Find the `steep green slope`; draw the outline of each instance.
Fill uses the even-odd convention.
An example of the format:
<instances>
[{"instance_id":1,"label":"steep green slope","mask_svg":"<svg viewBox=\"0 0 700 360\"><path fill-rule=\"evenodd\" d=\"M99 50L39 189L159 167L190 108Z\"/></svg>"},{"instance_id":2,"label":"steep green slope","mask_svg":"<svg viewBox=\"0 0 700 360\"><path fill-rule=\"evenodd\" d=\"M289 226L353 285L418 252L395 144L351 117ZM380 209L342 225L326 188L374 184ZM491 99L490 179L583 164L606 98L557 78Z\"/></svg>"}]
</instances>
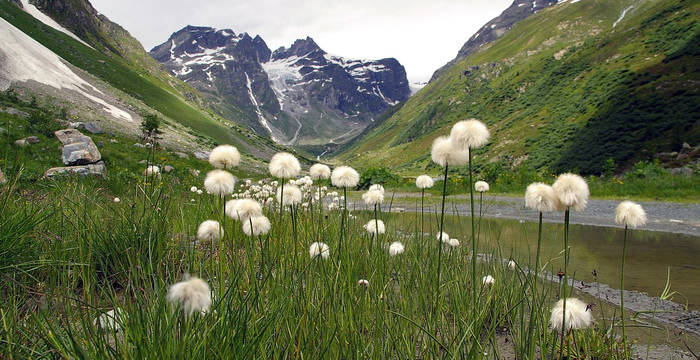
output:
<instances>
[{"instance_id":1,"label":"steep green slope","mask_svg":"<svg viewBox=\"0 0 700 360\"><path fill-rule=\"evenodd\" d=\"M54 30L35 19L10 2L2 0L0 4L0 16L54 52L73 65L87 72L140 101L169 119L190 129L192 134L210 139L217 143L227 143L237 145L243 152L260 157L274 153L278 147L269 140L255 135L249 131L229 121L219 118L204 110L195 103L187 101L170 83L180 81L175 79L162 79L153 75L138 63L129 61L108 51L100 52L86 46L62 33Z\"/></svg>"},{"instance_id":2,"label":"steep green slope","mask_svg":"<svg viewBox=\"0 0 700 360\"><path fill-rule=\"evenodd\" d=\"M700 2L677 0L584 0L572 4L567 2L550 7L519 23L502 38L466 58L415 95L394 115L337 156L337 160L363 167L377 165L393 167L406 173L431 169L429 152L432 140L439 135L447 134L452 123L473 116L485 121L493 133L491 142L477 153L486 161L558 171L572 170L588 173L599 173L611 158L619 166L625 166L640 158L648 158L659 151L674 150L685 141L695 145L700 139L700 77L698 45L700 33Z\"/></svg>"}]
</instances>

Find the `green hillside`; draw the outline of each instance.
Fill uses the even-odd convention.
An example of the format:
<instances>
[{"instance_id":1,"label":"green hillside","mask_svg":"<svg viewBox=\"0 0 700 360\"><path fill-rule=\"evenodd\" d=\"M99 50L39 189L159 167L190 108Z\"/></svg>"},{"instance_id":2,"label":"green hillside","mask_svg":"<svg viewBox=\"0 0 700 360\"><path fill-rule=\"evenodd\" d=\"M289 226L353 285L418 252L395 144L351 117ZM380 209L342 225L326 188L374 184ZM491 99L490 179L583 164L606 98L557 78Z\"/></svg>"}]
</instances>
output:
<instances>
[{"instance_id":1,"label":"green hillside","mask_svg":"<svg viewBox=\"0 0 700 360\"><path fill-rule=\"evenodd\" d=\"M612 159L616 166L625 168L637 160L648 158L661 151L678 150L684 141L694 145L700 141L700 72L698 59L700 38L700 2L677 0L583 0L576 3L562 3L546 9L517 24L504 36L458 63L407 101L394 115L338 154L335 159L363 168L370 166L388 166L407 174L433 169L430 159L430 147L433 139L448 132L454 122L470 117L480 118L492 131L492 141L477 153L481 161L558 172L569 170L590 174L600 173Z\"/></svg>"},{"instance_id":2,"label":"green hillside","mask_svg":"<svg viewBox=\"0 0 700 360\"><path fill-rule=\"evenodd\" d=\"M218 117L200 107L197 100L202 97L182 82L170 76L155 75L137 61L130 60L137 56L133 48L128 59L106 50L106 47L98 47L104 51L98 51L88 47L62 33L58 32L38 21L12 3L2 0L0 4L0 16L54 52L73 65L104 81L113 87L142 102L152 110L156 111L166 117L166 122L174 122L178 125L184 125L186 131L209 143L226 143L236 145L244 152L259 157L269 155L276 151L277 147L271 140L260 137L230 121ZM188 89L192 94L192 100L186 100L178 89ZM125 40L118 41L114 43L125 43Z\"/></svg>"}]
</instances>

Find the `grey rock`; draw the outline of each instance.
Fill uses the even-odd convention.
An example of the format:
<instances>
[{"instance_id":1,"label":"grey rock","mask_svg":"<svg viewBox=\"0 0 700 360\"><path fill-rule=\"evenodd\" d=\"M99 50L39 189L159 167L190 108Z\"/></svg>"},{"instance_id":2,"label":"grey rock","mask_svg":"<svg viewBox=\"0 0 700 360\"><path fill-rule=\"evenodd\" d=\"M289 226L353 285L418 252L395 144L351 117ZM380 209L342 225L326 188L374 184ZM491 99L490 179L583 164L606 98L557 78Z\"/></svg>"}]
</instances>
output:
<instances>
[{"instance_id":1,"label":"grey rock","mask_svg":"<svg viewBox=\"0 0 700 360\"><path fill-rule=\"evenodd\" d=\"M679 168L673 168L669 170L672 175L689 176L690 176L693 174L693 170L687 167L681 167Z\"/></svg>"},{"instance_id":2,"label":"grey rock","mask_svg":"<svg viewBox=\"0 0 700 360\"><path fill-rule=\"evenodd\" d=\"M135 147L144 148L146 147L146 145L139 143L134 143L134 145Z\"/></svg>"},{"instance_id":3,"label":"grey rock","mask_svg":"<svg viewBox=\"0 0 700 360\"><path fill-rule=\"evenodd\" d=\"M197 177L200 175L200 170L194 169L189 169L189 173L190 172L192 176Z\"/></svg>"},{"instance_id":4,"label":"grey rock","mask_svg":"<svg viewBox=\"0 0 700 360\"><path fill-rule=\"evenodd\" d=\"M26 142L30 144L36 144L40 142L39 138L35 136L30 136L25 138Z\"/></svg>"},{"instance_id":5,"label":"grey rock","mask_svg":"<svg viewBox=\"0 0 700 360\"><path fill-rule=\"evenodd\" d=\"M180 158L186 159L190 157L185 153L181 152L174 152L174 154Z\"/></svg>"},{"instance_id":6,"label":"grey rock","mask_svg":"<svg viewBox=\"0 0 700 360\"><path fill-rule=\"evenodd\" d=\"M208 160L208 159L210 152L208 151L197 151L193 153L194 157L200 160Z\"/></svg>"},{"instance_id":7,"label":"grey rock","mask_svg":"<svg viewBox=\"0 0 700 360\"><path fill-rule=\"evenodd\" d=\"M101 154L95 144L90 137L84 135L75 129L64 129L55 132L56 137L64 144L62 151L62 160L65 165L83 165L95 163L101 160Z\"/></svg>"},{"instance_id":8,"label":"grey rock","mask_svg":"<svg viewBox=\"0 0 700 360\"><path fill-rule=\"evenodd\" d=\"M174 167L169 165L165 165L163 168L163 172L165 173L169 173L173 171L174 171Z\"/></svg>"},{"instance_id":9,"label":"grey rock","mask_svg":"<svg viewBox=\"0 0 700 360\"><path fill-rule=\"evenodd\" d=\"M13 115L24 118L29 118L30 116L30 114L25 112L11 107L7 107L7 108L0 109L0 111Z\"/></svg>"},{"instance_id":10,"label":"grey rock","mask_svg":"<svg viewBox=\"0 0 700 360\"><path fill-rule=\"evenodd\" d=\"M87 131L93 134L100 134L103 132L101 128L97 123L93 122L88 122L86 123L80 123L77 128L78 129Z\"/></svg>"},{"instance_id":11,"label":"grey rock","mask_svg":"<svg viewBox=\"0 0 700 360\"><path fill-rule=\"evenodd\" d=\"M42 178L52 178L58 176L72 175L89 176L106 176L106 168L105 163L101 161L94 164L84 165L79 166L57 167L48 169L44 174Z\"/></svg>"}]
</instances>

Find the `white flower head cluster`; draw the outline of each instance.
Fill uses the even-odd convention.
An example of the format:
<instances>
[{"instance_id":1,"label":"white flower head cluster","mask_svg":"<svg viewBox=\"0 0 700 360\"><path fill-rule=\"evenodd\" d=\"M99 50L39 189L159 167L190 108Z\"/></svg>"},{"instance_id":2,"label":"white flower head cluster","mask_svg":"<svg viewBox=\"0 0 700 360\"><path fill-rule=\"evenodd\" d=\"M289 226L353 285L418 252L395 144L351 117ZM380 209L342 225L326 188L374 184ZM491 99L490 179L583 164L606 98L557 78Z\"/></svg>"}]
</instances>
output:
<instances>
[{"instance_id":1,"label":"white flower head cluster","mask_svg":"<svg viewBox=\"0 0 700 360\"><path fill-rule=\"evenodd\" d=\"M488 141L490 134L488 128L481 121L474 119L470 119L457 122L453 126L450 133L450 139L456 146L465 149L474 149L485 145Z\"/></svg>"},{"instance_id":2,"label":"white flower head cluster","mask_svg":"<svg viewBox=\"0 0 700 360\"><path fill-rule=\"evenodd\" d=\"M362 195L362 198L365 203L366 204L371 206L374 205L380 204L382 203L384 199L384 192L377 189L370 189Z\"/></svg>"},{"instance_id":3,"label":"white flower head cluster","mask_svg":"<svg viewBox=\"0 0 700 360\"><path fill-rule=\"evenodd\" d=\"M234 146L228 145L221 145L214 148L210 153L208 159L211 165L217 168L224 169L231 169L239 165L240 159L240 154L238 150Z\"/></svg>"},{"instance_id":4,"label":"white flower head cluster","mask_svg":"<svg viewBox=\"0 0 700 360\"><path fill-rule=\"evenodd\" d=\"M487 275L482 278L482 285L487 286L492 285L495 283L495 279L490 275Z\"/></svg>"},{"instance_id":5,"label":"white flower head cluster","mask_svg":"<svg viewBox=\"0 0 700 360\"><path fill-rule=\"evenodd\" d=\"M394 256L399 255L404 253L404 245L400 242L396 241L396 242L391 243L388 250L390 256Z\"/></svg>"},{"instance_id":6,"label":"white flower head cluster","mask_svg":"<svg viewBox=\"0 0 700 360\"><path fill-rule=\"evenodd\" d=\"M233 175L228 172L224 170L213 170L208 172L205 178L204 182L204 186L208 193L215 195L223 196L228 195L233 193L236 181L236 179Z\"/></svg>"},{"instance_id":7,"label":"white flower head cluster","mask_svg":"<svg viewBox=\"0 0 700 360\"><path fill-rule=\"evenodd\" d=\"M291 206L296 205L300 203L302 199L302 194L300 189L295 185L288 184L284 188L284 193L282 198L282 187L278 188L277 193L277 201L282 203L285 206Z\"/></svg>"},{"instance_id":8,"label":"white flower head cluster","mask_svg":"<svg viewBox=\"0 0 700 360\"><path fill-rule=\"evenodd\" d=\"M469 154L469 149L464 150L454 145L448 136L437 137L433 142L431 152L431 158L433 162L443 167L448 166L461 166L467 163Z\"/></svg>"},{"instance_id":9,"label":"white flower head cluster","mask_svg":"<svg viewBox=\"0 0 700 360\"><path fill-rule=\"evenodd\" d=\"M363 226L366 231L370 234L374 235L378 233L379 234L384 234L385 232L385 225L383 221L381 220L372 220Z\"/></svg>"},{"instance_id":10,"label":"white flower head cluster","mask_svg":"<svg viewBox=\"0 0 700 360\"><path fill-rule=\"evenodd\" d=\"M311 259L313 259L317 257L321 257L322 259L326 259L329 257L330 253L328 245L322 242L316 242L312 243L309 249L309 254Z\"/></svg>"},{"instance_id":11,"label":"white flower head cluster","mask_svg":"<svg viewBox=\"0 0 700 360\"><path fill-rule=\"evenodd\" d=\"M559 176L552 186L555 193L558 198L561 205L565 208L570 208L576 211L583 211L587 205L588 198L590 194L588 186L585 180L581 176L569 173L566 173Z\"/></svg>"},{"instance_id":12,"label":"white flower head cluster","mask_svg":"<svg viewBox=\"0 0 700 360\"><path fill-rule=\"evenodd\" d=\"M360 178L358 172L352 168L347 166L341 166L334 169L331 174L331 181L332 185L337 187L344 188L349 188L357 186Z\"/></svg>"},{"instance_id":13,"label":"white flower head cluster","mask_svg":"<svg viewBox=\"0 0 700 360\"><path fill-rule=\"evenodd\" d=\"M318 163L311 166L309 172L312 179L317 180L327 179L331 176L331 171L329 167L328 166L323 164Z\"/></svg>"},{"instance_id":14,"label":"white flower head cluster","mask_svg":"<svg viewBox=\"0 0 700 360\"><path fill-rule=\"evenodd\" d=\"M432 178L430 176L426 175L421 175L416 178L416 186L421 189L432 188L430 187L434 186L434 182Z\"/></svg>"},{"instance_id":15,"label":"white flower head cluster","mask_svg":"<svg viewBox=\"0 0 700 360\"><path fill-rule=\"evenodd\" d=\"M546 184L537 182L529 185L526 190L525 195L525 207L542 212L549 212L558 210L561 206L559 200L552 187Z\"/></svg>"},{"instance_id":16,"label":"white flower head cluster","mask_svg":"<svg viewBox=\"0 0 700 360\"><path fill-rule=\"evenodd\" d=\"M255 200L246 198L246 199L235 200L231 200L226 203L225 208L225 214L235 220L239 220L243 222L247 221L251 217L262 216L262 208L260 204Z\"/></svg>"},{"instance_id":17,"label":"white flower head cluster","mask_svg":"<svg viewBox=\"0 0 700 360\"><path fill-rule=\"evenodd\" d=\"M218 221L212 220L206 220L199 225L197 232L197 239L204 241L210 241L217 240L224 235L223 229L220 225Z\"/></svg>"},{"instance_id":18,"label":"white flower head cluster","mask_svg":"<svg viewBox=\"0 0 700 360\"><path fill-rule=\"evenodd\" d=\"M287 179L294 178L300 173L301 169L300 164L298 160L294 155L285 152L281 152L274 155L271 160L269 164L269 170L271 175L278 178Z\"/></svg>"},{"instance_id":19,"label":"white flower head cluster","mask_svg":"<svg viewBox=\"0 0 700 360\"><path fill-rule=\"evenodd\" d=\"M368 190L371 191L375 190L381 192L382 196L385 192L385 191L384 187L380 184L374 184L370 186Z\"/></svg>"},{"instance_id":20,"label":"white flower head cluster","mask_svg":"<svg viewBox=\"0 0 700 360\"><path fill-rule=\"evenodd\" d=\"M446 243L450 241L450 235L444 232L441 232L436 235L436 238L441 241L441 242Z\"/></svg>"},{"instance_id":21,"label":"white flower head cluster","mask_svg":"<svg viewBox=\"0 0 700 360\"><path fill-rule=\"evenodd\" d=\"M566 317L565 321L566 331L570 330L583 329L589 327L593 321L592 312L585 303L576 298L566 298ZM560 299L554 306L552 309L550 319L550 327L558 332L562 332L562 323L564 319L564 299Z\"/></svg>"},{"instance_id":22,"label":"white flower head cluster","mask_svg":"<svg viewBox=\"0 0 700 360\"><path fill-rule=\"evenodd\" d=\"M261 215L251 217L244 221L242 221L242 225L244 233L248 236L257 236L267 234L271 228L270 222L268 218Z\"/></svg>"},{"instance_id":23,"label":"white flower head cluster","mask_svg":"<svg viewBox=\"0 0 700 360\"><path fill-rule=\"evenodd\" d=\"M630 201L623 201L617 206L616 211L616 216L615 220L617 224L624 225L634 228L645 225L647 221L647 217L645 212L641 205Z\"/></svg>"},{"instance_id":24,"label":"white flower head cluster","mask_svg":"<svg viewBox=\"0 0 700 360\"><path fill-rule=\"evenodd\" d=\"M488 183L484 181L477 181L474 185L476 191L481 193L486 192L490 190L490 187Z\"/></svg>"},{"instance_id":25,"label":"white flower head cluster","mask_svg":"<svg viewBox=\"0 0 700 360\"><path fill-rule=\"evenodd\" d=\"M204 281L196 277L193 277L177 283L169 288L167 298L170 303L179 306L187 316L195 313L199 313L203 314L209 311L211 304L211 292L208 284Z\"/></svg>"},{"instance_id":26,"label":"white flower head cluster","mask_svg":"<svg viewBox=\"0 0 700 360\"><path fill-rule=\"evenodd\" d=\"M149 177L153 176L160 177L160 173L161 174L159 166L153 165L149 165L144 171L143 175Z\"/></svg>"}]
</instances>

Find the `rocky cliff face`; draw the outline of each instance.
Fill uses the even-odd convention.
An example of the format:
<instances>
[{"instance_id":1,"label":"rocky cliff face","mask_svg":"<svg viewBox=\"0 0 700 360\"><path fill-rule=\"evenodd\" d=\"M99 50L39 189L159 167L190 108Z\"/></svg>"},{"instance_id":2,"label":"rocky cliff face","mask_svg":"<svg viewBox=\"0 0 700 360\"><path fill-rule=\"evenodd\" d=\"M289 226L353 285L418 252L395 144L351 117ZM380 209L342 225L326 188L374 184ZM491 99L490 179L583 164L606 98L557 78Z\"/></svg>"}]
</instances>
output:
<instances>
[{"instance_id":1,"label":"rocky cliff face","mask_svg":"<svg viewBox=\"0 0 700 360\"><path fill-rule=\"evenodd\" d=\"M512 4L497 17L491 20L470 37L459 51L455 59L454 59L439 69L433 74L431 81L435 80L442 73L456 63L467 56L476 51L481 47L498 39L511 29L514 24L547 7L558 3L558 0L515 0Z\"/></svg>"},{"instance_id":2,"label":"rocky cliff face","mask_svg":"<svg viewBox=\"0 0 700 360\"><path fill-rule=\"evenodd\" d=\"M236 34L231 30L217 30L212 28L188 26L173 34L168 41L154 48L150 54L176 76L210 96L216 108L228 117L237 119L261 134L269 135L276 142L294 144L320 144L346 141L359 133L376 117L394 105L410 97L410 91L403 66L394 59L368 60L352 60L327 54L310 38L297 40L289 47L283 47L271 52L260 36L252 37L246 33Z\"/></svg>"}]
</instances>

